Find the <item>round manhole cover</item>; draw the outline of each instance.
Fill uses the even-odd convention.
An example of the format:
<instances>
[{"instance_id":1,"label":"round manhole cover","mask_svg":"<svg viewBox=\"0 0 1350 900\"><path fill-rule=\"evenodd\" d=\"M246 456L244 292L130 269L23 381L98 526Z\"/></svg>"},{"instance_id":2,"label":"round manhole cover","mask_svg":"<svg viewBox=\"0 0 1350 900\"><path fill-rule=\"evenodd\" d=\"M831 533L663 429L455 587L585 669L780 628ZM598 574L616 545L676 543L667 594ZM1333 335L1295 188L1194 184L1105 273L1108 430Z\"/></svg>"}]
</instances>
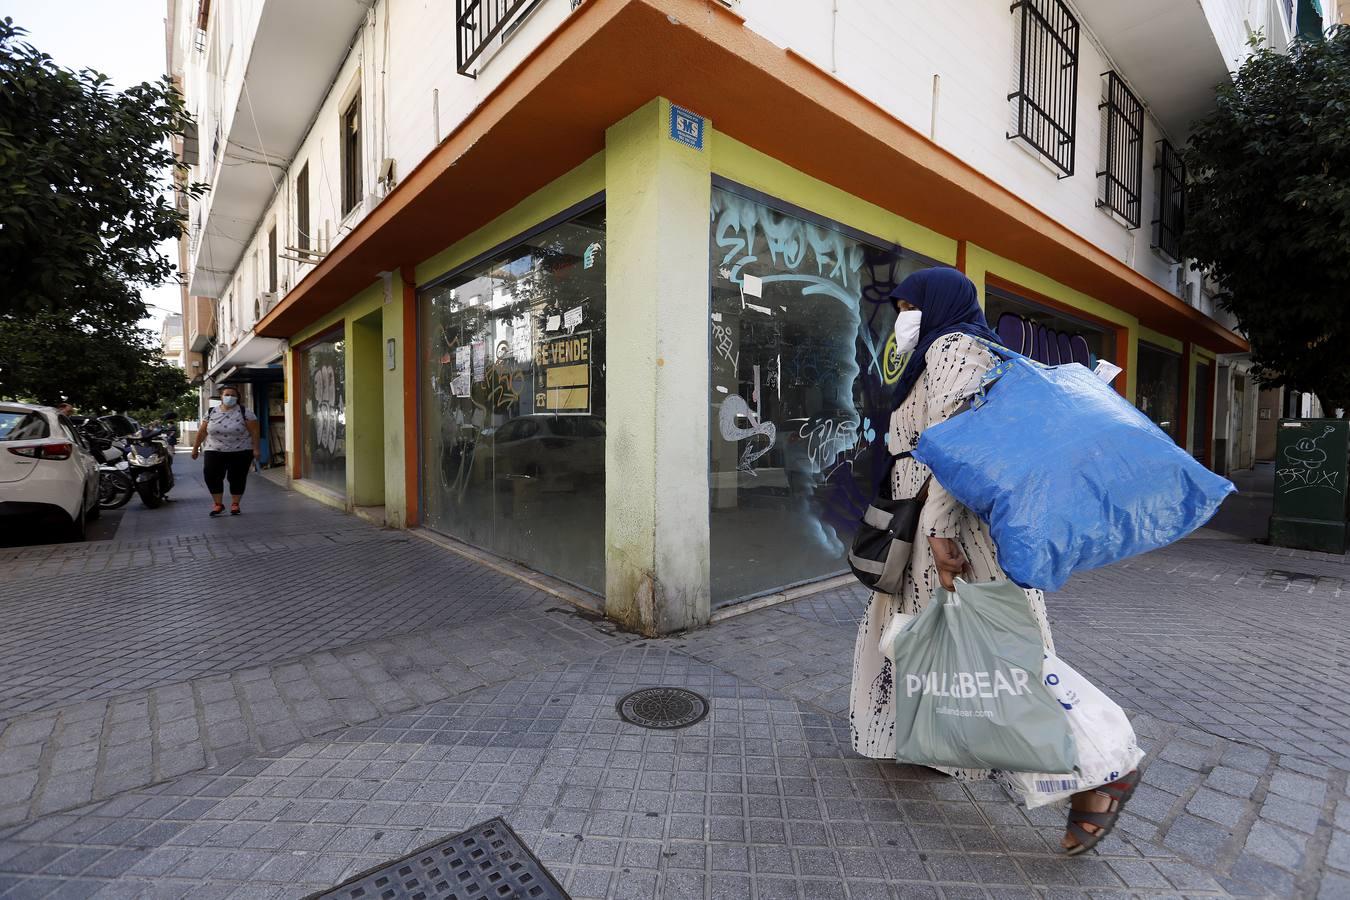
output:
<instances>
[{"instance_id":1,"label":"round manhole cover","mask_svg":"<svg viewBox=\"0 0 1350 900\"><path fill-rule=\"evenodd\" d=\"M697 693L681 688L655 687L637 690L624 696L617 704L618 714L626 721L644 728L659 729L670 729L686 727L695 724L707 715L709 707L706 699Z\"/></svg>"}]
</instances>

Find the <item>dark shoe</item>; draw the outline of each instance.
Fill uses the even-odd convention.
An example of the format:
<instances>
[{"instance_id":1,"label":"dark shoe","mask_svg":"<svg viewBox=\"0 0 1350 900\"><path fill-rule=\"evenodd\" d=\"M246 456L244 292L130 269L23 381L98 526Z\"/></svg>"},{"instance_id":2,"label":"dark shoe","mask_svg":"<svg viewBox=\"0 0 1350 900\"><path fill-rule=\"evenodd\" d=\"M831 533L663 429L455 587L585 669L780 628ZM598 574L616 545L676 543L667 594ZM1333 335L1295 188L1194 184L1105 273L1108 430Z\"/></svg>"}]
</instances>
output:
<instances>
[{"instance_id":1,"label":"dark shoe","mask_svg":"<svg viewBox=\"0 0 1350 900\"><path fill-rule=\"evenodd\" d=\"M1132 796L1140 782L1140 773L1136 769L1119 780L1096 788L1091 792L1107 797L1110 802L1107 810L1100 812L1070 809L1068 816L1068 831L1077 843L1065 852L1070 856L1080 855L1092 849L1110 834L1115 825L1124 806ZM1096 831L1088 831L1083 825L1093 825Z\"/></svg>"},{"instance_id":2,"label":"dark shoe","mask_svg":"<svg viewBox=\"0 0 1350 900\"><path fill-rule=\"evenodd\" d=\"M215 504L209 514L210 517L216 517L220 515L224 512L224 506L220 504Z\"/></svg>"},{"instance_id":3,"label":"dark shoe","mask_svg":"<svg viewBox=\"0 0 1350 900\"><path fill-rule=\"evenodd\" d=\"M230 513L232 516L236 516L240 515L241 511L238 503L233 503L230 509Z\"/></svg>"}]
</instances>

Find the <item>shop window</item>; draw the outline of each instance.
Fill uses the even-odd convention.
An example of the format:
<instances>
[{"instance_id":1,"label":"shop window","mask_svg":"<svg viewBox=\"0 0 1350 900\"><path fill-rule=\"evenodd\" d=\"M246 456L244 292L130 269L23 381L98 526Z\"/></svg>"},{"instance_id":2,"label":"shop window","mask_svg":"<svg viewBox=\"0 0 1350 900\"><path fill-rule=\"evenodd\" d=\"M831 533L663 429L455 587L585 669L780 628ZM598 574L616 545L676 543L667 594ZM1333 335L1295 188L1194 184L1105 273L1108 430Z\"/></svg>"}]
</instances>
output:
<instances>
[{"instance_id":1,"label":"shop window","mask_svg":"<svg viewBox=\"0 0 1350 900\"><path fill-rule=\"evenodd\" d=\"M901 278L929 262L746 189L720 181L713 192L710 247L712 351L710 393L711 578L714 603L722 604L846 570L846 548L885 465L884 443L892 409L892 393L904 361L894 353L894 310L885 298Z\"/></svg>"},{"instance_id":2,"label":"shop window","mask_svg":"<svg viewBox=\"0 0 1350 900\"><path fill-rule=\"evenodd\" d=\"M1019 0L1013 4L1016 70L1014 91L1008 95L1011 117L1008 139L1019 140L1039 154L1065 177L1073 175L1076 121L1079 24L1063 0Z\"/></svg>"},{"instance_id":3,"label":"shop window","mask_svg":"<svg viewBox=\"0 0 1350 900\"><path fill-rule=\"evenodd\" d=\"M1213 379L1213 366L1203 361L1195 366L1195 389L1194 416L1191 424L1192 438L1192 454L1198 461L1207 466L1211 465L1208 451L1211 433L1213 413L1212 403L1214 386Z\"/></svg>"},{"instance_id":4,"label":"shop window","mask_svg":"<svg viewBox=\"0 0 1350 900\"><path fill-rule=\"evenodd\" d=\"M1102 115L1101 146L1101 168L1098 172L1098 207L1107 210L1132 229L1139 227L1141 219L1143 124L1143 106L1115 71L1108 71L1103 78L1103 99L1099 105Z\"/></svg>"},{"instance_id":5,"label":"shop window","mask_svg":"<svg viewBox=\"0 0 1350 900\"><path fill-rule=\"evenodd\" d=\"M362 181L361 104L359 93L344 111L341 118L341 131L340 140L342 183L342 214L347 216L360 202L363 188Z\"/></svg>"},{"instance_id":6,"label":"shop window","mask_svg":"<svg viewBox=\"0 0 1350 900\"><path fill-rule=\"evenodd\" d=\"M312 344L303 350L302 426L302 477L341 494L346 494L346 453L345 366L346 348L343 332L339 331Z\"/></svg>"},{"instance_id":7,"label":"shop window","mask_svg":"<svg viewBox=\"0 0 1350 900\"><path fill-rule=\"evenodd\" d=\"M1137 407L1174 440L1180 441L1181 382L1182 357L1177 353L1140 341L1138 347L1138 360L1136 389Z\"/></svg>"},{"instance_id":8,"label":"shop window","mask_svg":"<svg viewBox=\"0 0 1350 900\"><path fill-rule=\"evenodd\" d=\"M1116 363L1115 336L1113 329L1044 307L993 286L987 288L985 310L986 318L1005 346L1045 364L1054 365L1076 362L1093 369L1100 358Z\"/></svg>"},{"instance_id":9,"label":"shop window","mask_svg":"<svg viewBox=\"0 0 1350 900\"><path fill-rule=\"evenodd\" d=\"M604 590L605 404L605 239L603 207L594 207L547 225L510 246L423 290L420 296L423 519L427 526L597 592Z\"/></svg>"}]
</instances>

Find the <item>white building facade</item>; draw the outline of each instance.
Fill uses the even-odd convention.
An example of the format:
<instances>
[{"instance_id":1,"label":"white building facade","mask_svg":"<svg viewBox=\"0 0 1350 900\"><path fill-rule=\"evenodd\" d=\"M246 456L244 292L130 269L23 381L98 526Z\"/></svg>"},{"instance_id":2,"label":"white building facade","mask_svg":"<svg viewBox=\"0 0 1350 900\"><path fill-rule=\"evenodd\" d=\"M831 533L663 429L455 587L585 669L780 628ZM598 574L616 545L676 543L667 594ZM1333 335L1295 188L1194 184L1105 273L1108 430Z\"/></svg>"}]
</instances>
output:
<instances>
[{"instance_id":1,"label":"white building facade","mask_svg":"<svg viewBox=\"0 0 1350 900\"><path fill-rule=\"evenodd\" d=\"M1290 15L1280 0L957 2L866 0L524 0L169 0L170 63L198 125L183 154L208 193L189 207L189 302L213 304L214 335L187 328L189 348L206 351L206 391L225 381L253 384L252 405L268 412L269 457L286 463L298 487L348 509L375 508L392 526L425 527L560 578L599 597L609 615L652 632L705 621L719 608L837 574L847 503L830 478L863 482L898 364L884 346L890 315L876 294L909 270L954 264L975 280L991 323L1020 349L1051 362L1110 360L1124 369L1117 387L1200 459L1226 471L1256 430L1231 427L1236 393L1256 401L1241 364L1247 346L1187 264L1179 242L1185 177L1177 152L1256 32L1287 45ZM776 575L754 565L783 551L803 561ZM789 535L781 547L744 537L759 530Z\"/></svg>"}]
</instances>

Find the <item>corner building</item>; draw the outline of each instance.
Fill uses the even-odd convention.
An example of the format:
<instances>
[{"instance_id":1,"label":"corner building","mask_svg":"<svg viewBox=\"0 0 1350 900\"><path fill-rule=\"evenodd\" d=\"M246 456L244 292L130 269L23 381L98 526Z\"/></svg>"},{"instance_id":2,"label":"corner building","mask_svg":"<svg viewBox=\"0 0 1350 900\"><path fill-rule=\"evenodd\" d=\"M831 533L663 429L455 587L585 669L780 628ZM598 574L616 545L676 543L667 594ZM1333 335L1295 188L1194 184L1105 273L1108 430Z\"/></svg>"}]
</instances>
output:
<instances>
[{"instance_id":1,"label":"corner building","mask_svg":"<svg viewBox=\"0 0 1350 900\"><path fill-rule=\"evenodd\" d=\"M424 528L592 592L611 618L647 633L670 632L840 576L846 543L881 465L892 388L905 361L895 355L887 292L908 273L935 264L958 266L978 285L990 322L1010 345L1048 363L1113 361L1118 389L1206 465L1229 466L1215 421L1241 375L1246 342L1214 307L1207 284L1188 268L1180 241L1186 176L1177 149L1241 55L1247 26L1288 41L1282 4L1029 0L940 3L672 0L548 0L486 4L470 0L170 0L170 61L199 123L183 150L193 176L214 186L189 212L190 298L214 305L216 334L207 337L207 387L238 380L267 384L275 446L297 490L398 528Z\"/></svg>"}]
</instances>

